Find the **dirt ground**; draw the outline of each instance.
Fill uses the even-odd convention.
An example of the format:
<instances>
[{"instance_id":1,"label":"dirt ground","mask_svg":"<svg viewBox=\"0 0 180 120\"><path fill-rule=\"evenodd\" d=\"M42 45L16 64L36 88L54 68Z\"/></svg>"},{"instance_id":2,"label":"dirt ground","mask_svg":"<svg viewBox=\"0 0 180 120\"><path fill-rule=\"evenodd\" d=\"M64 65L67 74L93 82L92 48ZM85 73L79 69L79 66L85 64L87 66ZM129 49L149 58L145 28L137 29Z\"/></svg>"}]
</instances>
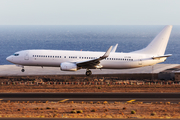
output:
<instances>
[{"instance_id":1,"label":"dirt ground","mask_svg":"<svg viewBox=\"0 0 180 120\"><path fill-rule=\"evenodd\" d=\"M0 92L20 92L162 92L180 92L180 85L0 85Z\"/></svg>"},{"instance_id":2,"label":"dirt ground","mask_svg":"<svg viewBox=\"0 0 180 120\"><path fill-rule=\"evenodd\" d=\"M127 103L123 103L119 102L109 103L105 101L103 102L95 102L97 103L89 102L79 102L75 103L72 101L63 103L57 102L49 102L47 101L43 103L41 102L36 102L36 101L32 103L26 102L12 102L10 101L6 102L2 102L1 100L0 104L1 108L0 109L0 117L25 117L30 118L35 117L44 118L42 117L50 118L54 117L61 118L180 118L180 104L173 104L169 102L163 103L152 103L146 104L141 102Z\"/></svg>"}]
</instances>

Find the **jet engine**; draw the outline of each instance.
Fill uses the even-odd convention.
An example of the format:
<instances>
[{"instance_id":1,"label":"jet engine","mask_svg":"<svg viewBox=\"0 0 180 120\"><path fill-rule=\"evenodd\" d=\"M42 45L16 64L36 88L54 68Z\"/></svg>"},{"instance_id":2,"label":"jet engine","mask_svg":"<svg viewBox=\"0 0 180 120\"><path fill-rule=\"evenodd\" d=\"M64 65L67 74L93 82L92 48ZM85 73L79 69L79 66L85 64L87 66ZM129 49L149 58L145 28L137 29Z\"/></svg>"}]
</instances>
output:
<instances>
[{"instance_id":1,"label":"jet engine","mask_svg":"<svg viewBox=\"0 0 180 120\"><path fill-rule=\"evenodd\" d=\"M77 70L77 65L74 63L66 62L64 62L60 64L60 69L63 71L77 71L78 69Z\"/></svg>"}]
</instances>

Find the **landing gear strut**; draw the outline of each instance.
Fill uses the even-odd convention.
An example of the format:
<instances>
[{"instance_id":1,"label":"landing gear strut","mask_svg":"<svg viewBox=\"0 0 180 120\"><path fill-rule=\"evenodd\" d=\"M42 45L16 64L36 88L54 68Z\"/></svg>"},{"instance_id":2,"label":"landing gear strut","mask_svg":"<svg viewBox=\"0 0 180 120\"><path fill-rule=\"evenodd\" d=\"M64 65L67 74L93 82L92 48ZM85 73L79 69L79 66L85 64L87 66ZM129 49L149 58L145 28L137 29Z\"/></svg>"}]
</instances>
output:
<instances>
[{"instance_id":1,"label":"landing gear strut","mask_svg":"<svg viewBox=\"0 0 180 120\"><path fill-rule=\"evenodd\" d=\"M25 72L24 66L23 68L22 66L21 72Z\"/></svg>"},{"instance_id":2,"label":"landing gear strut","mask_svg":"<svg viewBox=\"0 0 180 120\"><path fill-rule=\"evenodd\" d=\"M86 74L86 76L90 76L92 74L91 70L87 69Z\"/></svg>"}]
</instances>

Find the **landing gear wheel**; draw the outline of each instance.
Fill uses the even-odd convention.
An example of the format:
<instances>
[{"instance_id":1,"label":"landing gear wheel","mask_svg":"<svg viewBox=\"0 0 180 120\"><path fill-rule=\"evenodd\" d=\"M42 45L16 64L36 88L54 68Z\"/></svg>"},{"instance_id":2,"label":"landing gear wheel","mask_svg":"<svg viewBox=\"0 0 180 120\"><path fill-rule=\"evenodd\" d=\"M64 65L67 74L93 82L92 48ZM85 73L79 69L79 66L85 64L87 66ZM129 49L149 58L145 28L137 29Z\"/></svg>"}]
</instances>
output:
<instances>
[{"instance_id":1,"label":"landing gear wheel","mask_svg":"<svg viewBox=\"0 0 180 120\"><path fill-rule=\"evenodd\" d=\"M25 72L25 69L21 69L21 72Z\"/></svg>"},{"instance_id":2,"label":"landing gear wheel","mask_svg":"<svg viewBox=\"0 0 180 120\"><path fill-rule=\"evenodd\" d=\"M89 76L93 73L89 70L87 71L86 72L86 76Z\"/></svg>"}]
</instances>

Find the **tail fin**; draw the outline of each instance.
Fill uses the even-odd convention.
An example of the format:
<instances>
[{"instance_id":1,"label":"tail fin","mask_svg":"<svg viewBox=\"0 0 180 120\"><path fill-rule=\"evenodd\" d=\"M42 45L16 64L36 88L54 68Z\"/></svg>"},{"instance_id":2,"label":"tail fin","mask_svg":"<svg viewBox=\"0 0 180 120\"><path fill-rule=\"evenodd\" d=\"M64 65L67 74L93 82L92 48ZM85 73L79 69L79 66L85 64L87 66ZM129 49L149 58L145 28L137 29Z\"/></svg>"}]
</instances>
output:
<instances>
[{"instance_id":1,"label":"tail fin","mask_svg":"<svg viewBox=\"0 0 180 120\"><path fill-rule=\"evenodd\" d=\"M164 55L166 48L170 35L172 29L172 25L167 25L153 40L146 48L136 51L132 52L134 53L147 54L160 55Z\"/></svg>"}]
</instances>

